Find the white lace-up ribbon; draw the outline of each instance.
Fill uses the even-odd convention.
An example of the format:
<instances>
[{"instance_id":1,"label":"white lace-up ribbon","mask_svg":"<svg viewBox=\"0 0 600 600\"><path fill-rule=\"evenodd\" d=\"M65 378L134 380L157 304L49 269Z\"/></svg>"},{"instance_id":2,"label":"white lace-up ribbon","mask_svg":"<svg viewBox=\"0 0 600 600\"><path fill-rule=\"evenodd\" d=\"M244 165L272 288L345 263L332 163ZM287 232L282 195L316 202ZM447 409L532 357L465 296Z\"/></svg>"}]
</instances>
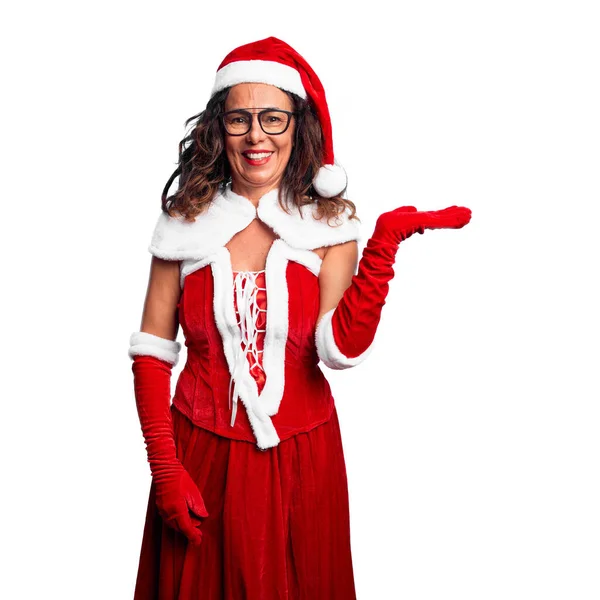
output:
<instances>
[{"instance_id":1,"label":"white lace-up ribbon","mask_svg":"<svg viewBox=\"0 0 600 600\"><path fill-rule=\"evenodd\" d=\"M265 271L240 271L234 273L233 289L239 315L238 325L240 329L243 346L237 347L233 371L230 379L229 392L229 407L232 411L231 426L234 425L237 412L237 405L239 396L238 389L239 380L244 376L247 358L250 352L255 360L251 368L257 367L262 369L258 359L258 354L264 351L257 348L258 333L266 330L257 328L257 323L260 312L266 312L266 310L259 307L257 303L257 291L266 289L257 285L256 280L258 274Z\"/></svg>"}]
</instances>

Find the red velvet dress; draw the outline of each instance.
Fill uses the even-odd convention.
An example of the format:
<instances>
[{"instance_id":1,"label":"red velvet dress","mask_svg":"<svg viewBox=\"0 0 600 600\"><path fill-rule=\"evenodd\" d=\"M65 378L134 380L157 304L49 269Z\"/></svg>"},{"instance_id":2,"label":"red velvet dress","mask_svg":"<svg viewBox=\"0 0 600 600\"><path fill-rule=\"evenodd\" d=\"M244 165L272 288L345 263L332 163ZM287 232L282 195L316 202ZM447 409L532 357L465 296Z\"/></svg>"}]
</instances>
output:
<instances>
[{"instance_id":1,"label":"red velvet dress","mask_svg":"<svg viewBox=\"0 0 600 600\"><path fill-rule=\"evenodd\" d=\"M171 408L177 455L202 494L209 514L202 524L203 539L199 547L188 543L186 536L164 525L155 505L155 489L151 484L134 599L139 600L352 600L356 599L350 541L348 484L340 430L331 389L319 365L320 360L329 368L345 368L357 362L343 359L332 342L330 329L317 326L320 304L319 274L322 260L314 249L359 239L358 229L347 213L332 222L319 217L311 203L298 208L287 199L289 211L282 210L277 189L266 193L256 205L226 186L217 193L206 210L191 223L161 212L148 250L163 260L180 260L181 286L178 315L187 350L186 362L178 378ZM267 255L264 272L234 272L226 243L250 224L257 217L277 234Z\"/></svg>"},{"instance_id":2,"label":"red velvet dress","mask_svg":"<svg viewBox=\"0 0 600 600\"><path fill-rule=\"evenodd\" d=\"M151 485L135 592L135 600L352 600L356 598L351 555L347 483L341 436L335 405L326 421L288 437L266 451L259 451L249 440L226 437L194 423L178 409L175 399L171 409L178 455L202 493L209 515L202 525L203 539L200 546L192 546L183 535L165 526L155 506L155 490ZM256 272L234 272L234 309L242 340L240 357L245 360L260 392L265 388L266 376L262 361L267 319L267 289L264 271ZM236 417L242 426L249 427L244 411L240 410ZM190 329L184 309L182 326ZM187 295L182 300L189 302L193 296ZM197 289L191 284L187 291Z\"/></svg>"}]
</instances>

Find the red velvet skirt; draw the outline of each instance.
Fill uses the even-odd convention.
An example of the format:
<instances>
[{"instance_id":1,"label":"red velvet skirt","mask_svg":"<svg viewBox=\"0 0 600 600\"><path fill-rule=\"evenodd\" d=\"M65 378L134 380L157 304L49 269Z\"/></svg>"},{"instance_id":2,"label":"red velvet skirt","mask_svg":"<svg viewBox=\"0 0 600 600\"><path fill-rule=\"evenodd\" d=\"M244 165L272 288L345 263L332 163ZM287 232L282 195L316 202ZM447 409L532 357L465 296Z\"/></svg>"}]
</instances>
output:
<instances>
[{"instance_id":1,"label":"red velvet skirt","mask_svg":"<svg viewBox=\"0 0 600 600\"><path fill-rule=\"evenodd\" d=\"M351 554L347 476L337 413L335 408L330 421L283 441L277 446L262 453L253 443L226 438L196 426L172 405L171 410L178 455L202 494L209 514L201 526L203 537L199 547L187 542L187 538L164 524L156 509L154 485L150 490L134 600L352 600L356 598Z\"/></svg>"}]
</instances>

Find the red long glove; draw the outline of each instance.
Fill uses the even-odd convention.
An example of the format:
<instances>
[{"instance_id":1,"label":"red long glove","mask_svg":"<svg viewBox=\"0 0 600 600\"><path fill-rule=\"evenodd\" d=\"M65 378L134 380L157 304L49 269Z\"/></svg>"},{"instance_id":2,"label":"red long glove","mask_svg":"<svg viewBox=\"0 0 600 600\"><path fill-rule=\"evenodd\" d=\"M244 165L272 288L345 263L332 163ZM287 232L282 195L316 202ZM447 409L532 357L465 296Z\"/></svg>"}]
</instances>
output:
<instances>
[{"instance_id":1,"label":"red long glove","mask_svg":"<svg viewBox=\"0 0 600 600\"><path fill-rule=\"evenodd\" d=\"M454 206L438 211L419 212L414 206L403 206L379 216L373 234L364 248L357 273L352 279L351 285L346 289L338 305L323 316L317 327L316 338L320 357L329 368L343 369L357 365L369 355L389 289L389 282L394 276L393 267L400 242L417 233L424 233L424 229L461 228L470 221L471 213L469 208Z\"/></svg>"},{"instance_id":2,"label":"red long glove","mask_svg":"<svg viewBox=\"0 0 600 600\"><path fill-rule=\"evenodd\" d=\"M167 525L184 534L193 544L201 544L202 533L198 526L208 515L201 493L192 479L177 457L170 411L170 386L172 363L176 363L172 353L164 352L165 344L172 341L140 332L132 335L130 355L133 360L134 383L136 403L156 492L156 503L159 513ZM158 358L150 353L155 353L167 359Z\"/></svg>"}]
</instances>

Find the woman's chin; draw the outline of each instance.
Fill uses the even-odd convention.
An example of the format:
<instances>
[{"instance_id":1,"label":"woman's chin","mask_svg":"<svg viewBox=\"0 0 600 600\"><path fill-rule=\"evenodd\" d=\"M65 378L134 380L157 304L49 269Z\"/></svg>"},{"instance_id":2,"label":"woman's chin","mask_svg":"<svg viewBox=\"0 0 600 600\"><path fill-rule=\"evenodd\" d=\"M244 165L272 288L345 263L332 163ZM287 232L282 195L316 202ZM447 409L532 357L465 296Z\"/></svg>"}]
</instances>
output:
<instances>
[{"instance_id":1,"label":"woman's chin","mask_svg":"<svg viewBox=\"0 0 600 600\"><path fill-rule=\"evenodd\" d=\"M270 185L277 180L277 175L275 172L268 170L260 171L258 168L252 171L246 171L241 178L241 181L247 185L256 186L261 186Z\"/></svg>"}]
</instances>

